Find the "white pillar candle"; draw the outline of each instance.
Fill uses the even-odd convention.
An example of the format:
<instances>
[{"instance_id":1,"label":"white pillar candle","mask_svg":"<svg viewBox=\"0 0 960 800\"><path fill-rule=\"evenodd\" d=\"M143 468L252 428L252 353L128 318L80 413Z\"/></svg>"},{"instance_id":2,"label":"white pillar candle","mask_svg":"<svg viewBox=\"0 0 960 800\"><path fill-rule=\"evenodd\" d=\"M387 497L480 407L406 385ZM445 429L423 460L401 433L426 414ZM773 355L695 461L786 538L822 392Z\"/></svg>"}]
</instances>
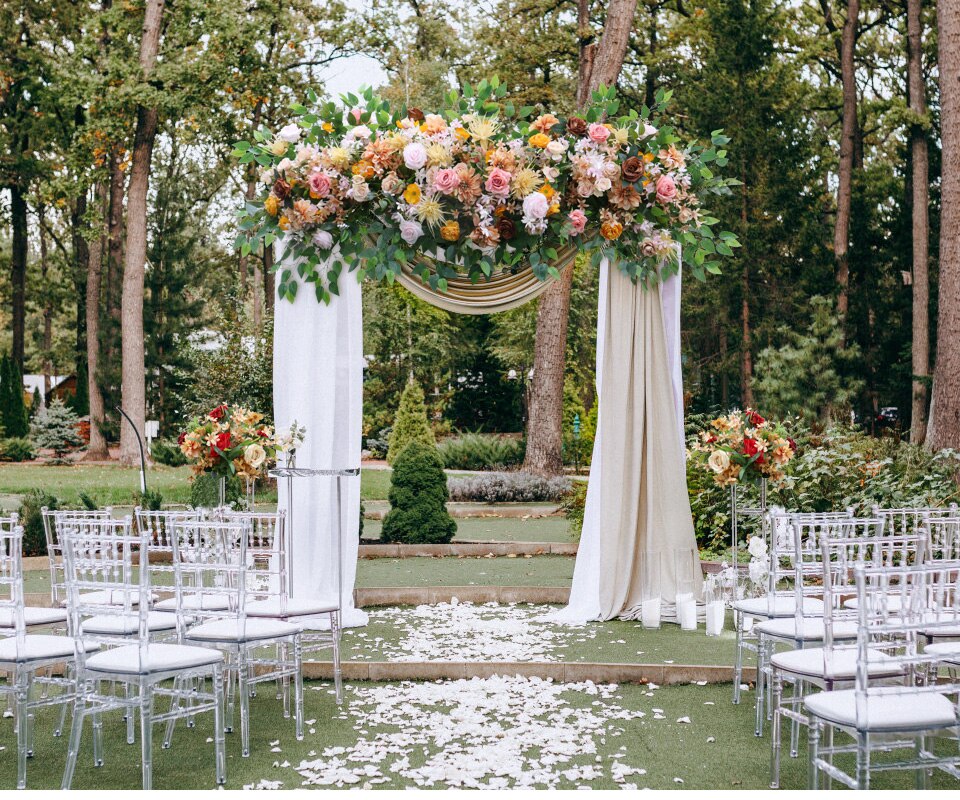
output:
<instances>
[{"instance_id":1,"label":"white pillar candle","mask_svg":"<svg viewBox=\"0 0 960 800\"><path fill-rule=\"evenodd\" d=\"M645 628L659 628L661 619L661 602L660 598L654 598L642 602L641 607L641 611L642 623Z\"/></svg>"},{"instance_id":2,"label":"white pillar candle","mask_svg":"<svg viewBox=\"0 0 960 800\"><path fill-rule=\"evenodd\" d=\"M697 626L697 614L696 603L692 594L678 594L677 599L678 615L682 630L695 630Z\"/></svg>"},{"instance_id":3,"label":"white pillar candle","mask_svg":"<svg viewBox=\"0 0 960 800\"><path fill-rule=\"evenodd\" d=\"M752 631L753 626L754 622L754 618L750 615L742 614L742 630L744 633L748 633Z\"/></svg>"},{"instance_id":4,"label":"white pillar candle","mask_svg":"<svg viewBox=\"0 0 960 800\"><path fill-rule=\"evenodd\" d=\"M721 600L714 600L707 603L706 610L706 634L709 636L719 636L724 627L725 615L725 603Z\"/></svg>"}]
</instances>

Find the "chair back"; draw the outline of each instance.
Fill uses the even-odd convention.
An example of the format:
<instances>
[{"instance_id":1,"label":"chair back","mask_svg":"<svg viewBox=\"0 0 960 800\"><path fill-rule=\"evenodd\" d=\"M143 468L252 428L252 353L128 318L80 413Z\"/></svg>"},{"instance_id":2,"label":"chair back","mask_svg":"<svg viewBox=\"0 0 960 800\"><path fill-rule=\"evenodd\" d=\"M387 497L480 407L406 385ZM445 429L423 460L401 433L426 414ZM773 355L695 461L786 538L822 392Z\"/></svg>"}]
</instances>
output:
<instances>
[{"instance_id":1,"label":"chair back","mask_svg":"<svg viewBox=\"0 0 960 800\"><path fill-rule=\"evenodd\" d=\"M940 561L935 563L905 564L890 566L874 566L867 563L856 563L854 571L858 607L857 672L855 685L857 728L861 730L868 728L871 695L883 695L883 705L909 704L918 693L930 692L956 696L960 685L936 680L940 655L924 652L919 646L924 634L939 627L954 627L960 622L960 561ZM870 682L867 666L871 651L880 650L909 677L903 686L878 686ZM928 681L916 680L930 675L936 679Z\"/></svg>"},{"instance_id":2,"label":"chair back","mask_svg":"<svg viewBox=\"0 0 960 800\"><path fill-rule=\"evenodd\" d=\"M150 574L146 533L134 532L131 517L120 519L85 519L70 517L58 518L58 528L63 548L67 594L68 628L75 641L75 654L81 667L85 664L86 643L125 644L138 643L141 667L149 662L150 631L147 624L151 597ZM84 620L94 616L124 618L117 623L130 630L126 635L92 633L83 629ZM139 571L135 561L139 556Z\"/></svg>"},{"instance_id":3,"label":"chair back","mask_svg":"<svg viewBox=\"0 0 960 800\"><path fill-rule=\"evenodd\" d=\"M4 627L0 633L3 636L11 635L17 637L18 642L22 643L26 632L24 613L22 558L23 529L16 514L0 518L0 618L9 619L13 624Z\"/></svg>"},{"instance_id":4,"label":"chair back","mask_svg":"<svg viewBox=\"0 0 960 800\"><path fill-rule=\"evenodd\" d=\"M885 509L875 505L872 510L872 515L883 519L890 533L912 533L918 528L923 527L927 520L943 517L960 515L956 503L949 506L940 508L924 507L909 507Z\"/></svg>"},{"instance_id":5,"label":"chair back","mask_svg":"<svg viewBox=\"0 0 960 800\"><path fill-rule=\"evenodd\" d=\"M112 519L112 507L107 507L101 510L52 510L42 506L41 515L46 543L50 576L51 594L51 602L54 607L62 606L66 601L66 594L62 546L58 532L57 519L69 516L80 519Z\"/></svg>"},{"instance_id":6,"label":"chair back","mask_svg":"<svg viewBox=\"0 0 960 800\"><path fill-rule=\"evenodd\" d=\"M166 587L172 591L174 569L173 560L173 548L174 524L177 520L194 521L202 519L203 513L201 509L163 510L147 510L137 506L134 513L137 530L148 535L149 564L152 572L151 582L155 588Z\"/></svg>"},{"instance_id":7,"label":"chair back","mask_svg":"<svg viewBox=\"0 0 960 800\"><path fill-rule=\"evenodd\" d=\"M174 585L176 596L178 631L182 634L190 623L213 619L236 619L243 625L247 598L247 545L250 535L250 525L246 522L226 522L216 518L205 520L174 520L173 550L174 562ZM191 600L188 608L183 600L188 594Z\"/></svg>"},{"instance_id":8,"label":"chair back","mask_svg":"<svg viewBox=\"0 0 960 800\"><path fill-rule=\"evenodd\" d=\"M230 509L221 509L219 513L224 522L242 524L247 530L246 556L247 578L247 602L276 598L284 602L288 593L288 572L286 530L286 511L265 512L234 511Z\"/></svg>"},{"instance_id":9,"label":"chair back","mask_svg":"<svg viewBox=\"0 0 960 800\"><path fill-rule=\"evenodd\" d=\"M928 561L947 560L960 560L960 511L957 516L944 516L930 517L925 521L923 529L927 537L926 556Z\"/></svg>"}]
</instances>

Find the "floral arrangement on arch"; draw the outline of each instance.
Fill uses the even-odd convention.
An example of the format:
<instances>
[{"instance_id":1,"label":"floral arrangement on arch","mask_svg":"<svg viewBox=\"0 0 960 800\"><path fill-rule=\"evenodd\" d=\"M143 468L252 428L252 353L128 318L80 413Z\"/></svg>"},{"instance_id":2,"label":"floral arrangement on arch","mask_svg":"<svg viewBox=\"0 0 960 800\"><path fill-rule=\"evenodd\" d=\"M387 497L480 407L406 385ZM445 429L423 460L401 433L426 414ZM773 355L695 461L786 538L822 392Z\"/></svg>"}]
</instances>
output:
<instances>
[{"instance_id":1,"label":"floral arrangement on arch","mask_svg":"<svg viewBox=\"0 0 960 800\"><path fill-rule=\"evenodd\" d=\"M797 445L781 424L768 420L752 409L736 411L712 420L708 430L701 432L691 451L691 455L703 468L712 471L716 484L726 486L765 478L774 481L781 481L785 476L785 467L796 455Z\"/></svg>"},{"instance_id":2,"label":"floral arrangement on arch","mask_svg":"<svg viewBox=\"0 0 960 800\"><path fill-rule=\"evenodd\" d=\"M262 478L276 462L277 454L296 448L303 436L302 429L291 428L291 433L276 435L272 427L263 423L264 415L239 406L232 406L224 403L217 406L206 415L192 419L178 440L181 451L191 464L194 475L211 472L224 476L236 475L248 479Z\"/></svg>"},{"instance_id":3,"label":"floral arrangement on arch","mask_svg":"<svg viewBox=\"0 0 960 800\"><path fill-rule=\"evenodd\" d=\"M343 264L365 276L389 280L407 264L434 289L445 290L447 279L465 273L475 282L489 277L495 268L518 269L528 263L540 280L556 274L557 248L573 245L593 252L594 263L607 256L634 280L649 281L678 271L681 257L698 279L720 271L720 262L740 245L732 232L712 230L718 222L703 206L709 194L726 194L737 181L713 173L727 164L726 136L715 130L708 145L683 143L672 126L657 122L672 93L659 91L655 106L622 114L614 91L601 86L584 112L565 117L529 106L517 108L506 97L506 86L494 78L449 94L445 107L432 114L404 106L394 111L370 90L343 96L344 106L321 101L309 90L309 105L292 106L296 119L274 134L263 128L234 147L240 162L260 169L261 194L240 212L237 245L243 255L280 240L289 259L277 265L279 295L293 300L298 288L291 265L325 303L337 292Z\"/></svg>"}]
</instances>

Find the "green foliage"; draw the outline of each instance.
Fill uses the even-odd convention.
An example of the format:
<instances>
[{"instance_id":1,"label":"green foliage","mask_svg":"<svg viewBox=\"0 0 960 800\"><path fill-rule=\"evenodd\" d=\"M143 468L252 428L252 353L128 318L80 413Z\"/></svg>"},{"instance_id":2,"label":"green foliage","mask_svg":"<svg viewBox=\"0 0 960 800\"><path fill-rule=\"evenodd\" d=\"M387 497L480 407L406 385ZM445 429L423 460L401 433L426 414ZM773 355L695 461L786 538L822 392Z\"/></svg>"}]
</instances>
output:
<instances>
[{"instance_id":1,"label":"green foliage","mask_svg":"<svg viewBox=\"0 0 960 800\"><path fill-rule=\"evenodd\" d=\"M524 458L525 444L522 439L491 434L472 433L468 432L457 436L444 439L438 443L437 448L445 467L449 469L472 470L500 470L521 464Z\"/></svg>"},{"instance_id":2,"label":"green foliage","mask_svg":"<svg viewBox=\"0 0 960 800\"><path fill-rule=\"evenodd\" d=\"M23 380L19 369L14 361L5 354L0 363L0 419L5 435L12 438L18 438L26 436L30 430L28 413L23 398Z\"/></svg>"},{"instance_id":3,"label":"green foliage","mask_svg":"<svg viewBox=\"0 0 960 800\"><path fill-rule=\"evenodd\" d=\"M433 447L435 443L435 438L428 421L423 391L417 383L411 381L404 390L401 398L394 425L390 434L390 441L387 456L388 463L393 464L406 447L412 443L417 442Z\"/></svg>"},{"instance_id":4,"label":"green foliage","mask_svg":"<svg viewBox=\"0 0 960 800\"><path fill-rule=\"evenodd\" d=\"M173 467L181 466L187 463L187 459L182 452L176 441L159 439L153 442L151 448L150 456L155 463Z\"/></svg>"},{"instance_id":5,"label":"green foliage","mask_svg":"<svg viewBox=\"0 0 960 800\"><path fill-rule=\"evenodd\" d=\"M521 471L514 472L488 472L482 474L451 478L448 482L451 501L459 502L514 503L528 503L549 502L563 499L571 490L571 480L566 477L544 477Z\"/></svg>"},{"instance_id":6,"label":"green foliage","mask_svg":"<svg viewBox=\"0 0 960 800\"><path fill-rule=\"evenodd\" d=\"M24 556L41 556L47 554L46 538L44 531L41 511L44 507L54 511L61 507L58 498L53 495L35 488L23 496L18 512L20 523L24 527L23 552Z\"/></svg>"},{"instance_id":7,"label":"green foliage","mask_svg":"<svg viewBox=\"0 0 960 800\"><path fill-rule=\"evenodd\" d=\"M221 476L214 473L201 473L193 479L190 489L190 505L195 508L213 508L219 505L219 491ZM245 500L245 488L237 475L226 477L224 502L228 505L237 505Z\"/></svg>"},{"instance_id":8,"label":"green foliage","mask_svg":"<svg viewBox=\"0 0 960 800\"><path fill-rule=\"evenodd\" d=\"M48 407L44 409L36 416L31 429L32 438L38 448L53 450L56 457L61 458L70 450L84 443L78 431L79 419L74 411L66 406L60 399L53 399Z\"/></svg>"},{"instance_id":9,"label":"green foliage","mask_svg":"<svg viewBox=\"0 0 960 800\"><path fill-rule=\"evenodd\" d=\"M569 522L570 528L577 542L581 539L587 491L587 482L577 482L570 493L565 496L561 504L561 509Z\"/></svg>"},{"instance_id":10,"label":"green foliage","mask_svg":"<svg viewBox=\"0 0 960 800\"><path fill-rule=\"evenodd\" d=\"M137 506L143 509L151 511L158 511L162 510L163 500L163 495L158 489L149 489L145 492L136 492L134 495L134 501Z\"/></svg>"},{"instance_id":11,"label":"green foliage","mask_svg":"<svg viewBox=\"0 0 960 800\"><path fill-rule=\"evenodd\" d=\"M33 459L35 455L33 442L26 438L5 438L0 440L0 461L11 462L21 462Z\"/></svg>"},{"instance_id":12,"label":"green foliage","mask_svg":"<svg viewBox=\"0 0 960 800\"><path fill-rule=\"evenodd\" d=\"M777 348L767 347L760 353L756 366L757 379L754 384L759 406L771 413L781 416L799 415L825 422L849 419L850 408L865 383L852 376L862 356L857 344L845 344L842 328L829 299L815 295L810 299L811 319L807 331L799 332L783 327L780 333L786 343Z\"/></svg>"},{"instance_id":13,"label":"green foliage","mask_svg":"<svg viewBox=\"0 0 960 800\"><path fill-rule=\"evenodd\" d=\"M82 359L76 374L76 392L67 399L66 405L74 411L80 418L89 415L89 401L88 382L86 364Z\"/></svg>"},{"instance_id":14,"label":"green foliage","mask_svg":"<svg viewBox=\"0 0 960 800\"><path fill-rule=\"evenodd\" d=\"M448 498L447 480L439 454L434 446L417 441L407 445L397 457L393 468L389 497L391 509L383 520L381 536L384 542L417 543L448 543L454 538L457 526L447 511L445 504Z\"/></svg>"}]
</instances>

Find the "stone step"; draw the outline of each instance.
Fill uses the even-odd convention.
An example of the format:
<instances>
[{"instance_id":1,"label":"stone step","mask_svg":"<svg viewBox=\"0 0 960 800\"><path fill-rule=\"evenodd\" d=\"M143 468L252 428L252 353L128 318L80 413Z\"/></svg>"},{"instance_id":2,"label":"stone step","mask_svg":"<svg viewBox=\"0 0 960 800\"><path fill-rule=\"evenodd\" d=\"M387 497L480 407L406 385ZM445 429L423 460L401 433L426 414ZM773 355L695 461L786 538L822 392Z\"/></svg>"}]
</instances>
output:
<instances>
[{"instance_id":1,"label":"stone step","mask_svg":"<svg viewBox=\"0 0 960 800\"><path fill-rule=\"evenodd\" d=\"M544 542L504 542L458 541L447 544L362 544L359 550L359 559L426 557L480 557L489 555L506 557L532 555L553 555L576 556L578 548L578 543Z\"/></svg>"},{"instance_id":2,"label":"stone step","mask_svg":"<svg viewBox=\"0 0 960 800\"><path fill-rule=\"evenodd\" d=\"M525 587L479 586L376 587L355 589L355 600L357 607L391 606L402 605L431 605L441 603L448 603L455 597L462 602L481 604L491 602L503 603L566 604L569 597L570 587Z\"/></svg>"},{"instance_id":3,"label":"stone step","mask_svg":"<svg viewBox=\"0 0 960 800\"><path fill-rule=\"evenodd\" d=\"M446 506L449 514L455 518L507 518L520 519L556 516L560 514L560 506L555 503L490 503L468 502L448 502ZM364 504L364 519L381 520L391 508L389 502L384 500L366 500Z\"/></svg>"}]
</instances>

